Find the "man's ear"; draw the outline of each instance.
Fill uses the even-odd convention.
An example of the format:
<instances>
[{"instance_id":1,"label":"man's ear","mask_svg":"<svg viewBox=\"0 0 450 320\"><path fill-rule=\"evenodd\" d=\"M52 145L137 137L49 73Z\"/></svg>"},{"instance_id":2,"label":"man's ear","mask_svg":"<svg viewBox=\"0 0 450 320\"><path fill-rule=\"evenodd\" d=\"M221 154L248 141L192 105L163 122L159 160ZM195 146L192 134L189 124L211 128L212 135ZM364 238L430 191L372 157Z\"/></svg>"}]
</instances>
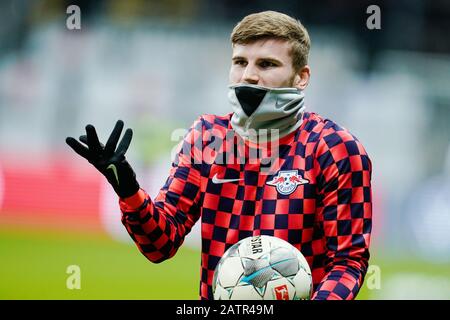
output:
<instances>
[{"instance_id":1,"label":"man's ear","mask_svg":"<svg viewBox=\"0 0 450 320\"><path fill-rule=\"evenodd\" d=\"M299 69L294 78L294 80L293 87L303 90L308 86L310 78L310 67L307 65L305 65L305 66Z\"/></svg>"}]
</instances>

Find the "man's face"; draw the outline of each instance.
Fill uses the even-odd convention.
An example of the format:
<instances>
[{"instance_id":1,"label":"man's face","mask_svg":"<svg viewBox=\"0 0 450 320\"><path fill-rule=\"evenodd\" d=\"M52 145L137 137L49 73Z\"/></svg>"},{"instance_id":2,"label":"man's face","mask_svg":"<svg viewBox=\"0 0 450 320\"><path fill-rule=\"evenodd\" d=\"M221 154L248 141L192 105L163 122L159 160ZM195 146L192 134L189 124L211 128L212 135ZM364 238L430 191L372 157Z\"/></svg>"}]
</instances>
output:
<instances>
[{"instance_id":1,"label":"man's face","mask_svg":"<svg viewBox=\"0 0 450 320\"><path fill-rule=\"evenodd\" d=\"M246 44L233 44L232 63L229 76L230 84L236 84L240 83L257 85L267 87L298 87L301 75L294 70L292 58L290 54L291 45L286 40L278 39L262 39Z\"/></svg>"}]
</instances>

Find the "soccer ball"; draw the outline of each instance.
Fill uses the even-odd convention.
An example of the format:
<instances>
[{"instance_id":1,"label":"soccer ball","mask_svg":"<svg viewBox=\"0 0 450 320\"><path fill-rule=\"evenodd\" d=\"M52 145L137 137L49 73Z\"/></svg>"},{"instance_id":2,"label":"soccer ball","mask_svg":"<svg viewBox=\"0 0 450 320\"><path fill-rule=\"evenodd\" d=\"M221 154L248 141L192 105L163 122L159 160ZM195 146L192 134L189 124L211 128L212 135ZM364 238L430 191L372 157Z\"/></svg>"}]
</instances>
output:
<instances>
[{"instance_id":1,"label":"soccer ball","mask_svg":"<svg viewBox=\"0 0 450 320\"><path fill-rule=\"evenodd\" d=\"M299 250L286 241L272 236L261 235L246 238L238 242L229 248L220 260L215 270L213 280L213 295L215 300L291 300L310 299L312 291L312 280L310 268L306 260Z\"/></svg>"}]
</instances>

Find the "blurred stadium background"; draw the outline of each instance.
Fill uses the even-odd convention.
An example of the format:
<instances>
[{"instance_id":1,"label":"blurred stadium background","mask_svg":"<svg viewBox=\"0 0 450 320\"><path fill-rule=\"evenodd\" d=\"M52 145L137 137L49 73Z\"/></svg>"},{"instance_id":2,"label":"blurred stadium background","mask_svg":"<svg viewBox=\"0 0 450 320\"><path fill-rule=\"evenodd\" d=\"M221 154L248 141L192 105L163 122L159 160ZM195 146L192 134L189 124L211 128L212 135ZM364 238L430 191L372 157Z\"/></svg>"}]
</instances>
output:
<instances>
[{"instance_id":1,"label":"blurred stadium background","mask_svg":"<svg viewBox=\"0 0 450 320\"><path fill-rule=\"evenodd\" d=\"M268 9L281 11L299 18L310 31L312 42L310 60L312 79L306 94L308 108L346 127L363 142L373 162L374 226L372 240L371 268L358 299L450 299L450 74L450 3L446 1L322 1L315 4L305 1L172 0L164 1L125 0L119 1L4 0L0 6L0 299L197 299L200 267L198 227L189 235L185 245L173 259L157 265L149 263L131 242L121 224L116 197L111 189L94 169L73 154L65 144L65 137L81 135L87 122L97 126L101 138L105 139L118 118L134 129L135 137L128 154L144 188L154 196L165 179L170 163L170 154L183 132L200 113L229 113L226 95L231 50L229 40L230 29L246 14ZM67 7L73 3L81 8L81 30L66 29ZM377 3L381 10L381 30L368 30L366 7ZM81 271L81 290L69 290L66 286L69 265L78 265Z\"/></svg>"}]
</instances>

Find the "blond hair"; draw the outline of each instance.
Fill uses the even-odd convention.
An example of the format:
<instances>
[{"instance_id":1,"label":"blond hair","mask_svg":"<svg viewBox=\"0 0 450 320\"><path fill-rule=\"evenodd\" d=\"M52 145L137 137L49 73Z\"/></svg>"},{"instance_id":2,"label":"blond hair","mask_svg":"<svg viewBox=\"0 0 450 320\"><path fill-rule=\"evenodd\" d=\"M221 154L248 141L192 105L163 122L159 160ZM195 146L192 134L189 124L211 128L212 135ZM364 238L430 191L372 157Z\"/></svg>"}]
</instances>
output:
<instances>
[{"instance_id":1,"label":"blond hair","mask_svg":"<svg viewBox=\"0 0 450 320\"><path fill-rule=\"evenodd\" d=\"M310 48L310 39L306 28L297 20L285 14L274 11L265 11L263 12L251 14L243 18L234 28L231 34L231 40L232 44L247 44L257 40L269 38L274 38L287 40L291 45L291 55L293 58L293 66L297 71L308 63L308 56Z\"/></svg>"}]
</instances>

